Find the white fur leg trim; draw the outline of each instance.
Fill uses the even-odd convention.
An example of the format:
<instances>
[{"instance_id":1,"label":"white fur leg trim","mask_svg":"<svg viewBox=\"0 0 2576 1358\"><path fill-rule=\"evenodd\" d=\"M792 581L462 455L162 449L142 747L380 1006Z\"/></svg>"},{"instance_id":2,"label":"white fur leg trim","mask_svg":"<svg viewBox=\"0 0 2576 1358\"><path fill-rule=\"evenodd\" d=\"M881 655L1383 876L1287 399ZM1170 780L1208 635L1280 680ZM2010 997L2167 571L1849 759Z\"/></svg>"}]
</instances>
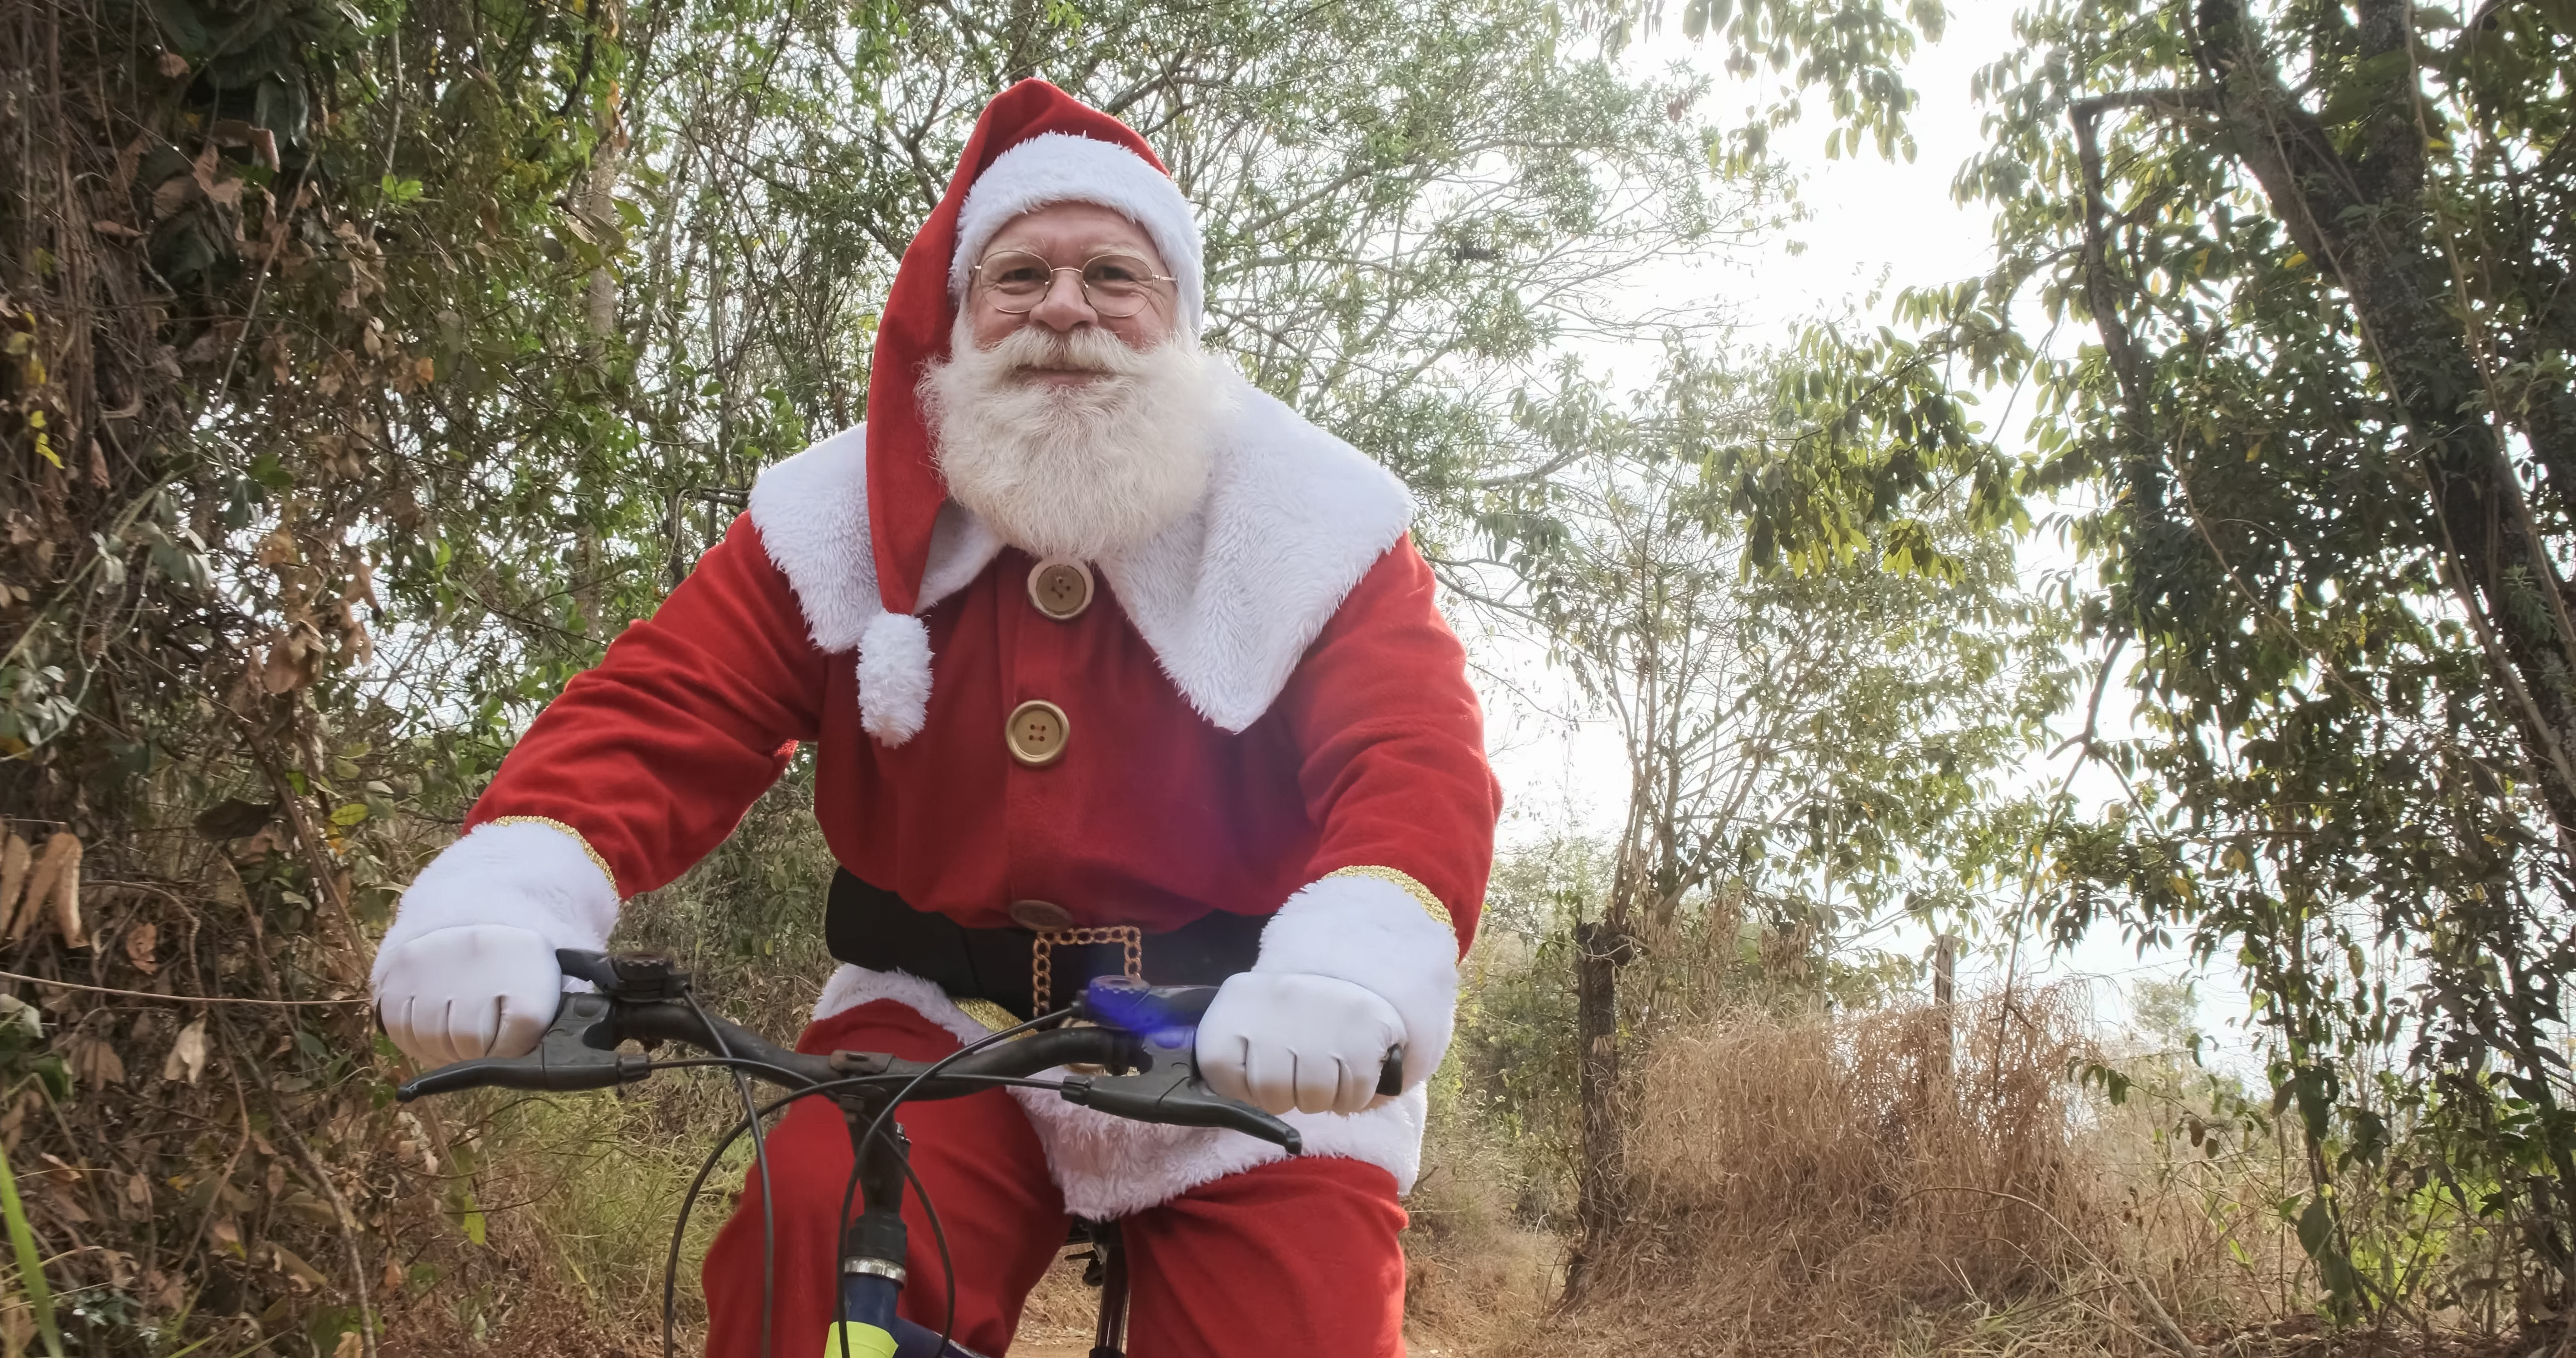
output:
<instances>
[{"instance_id":1,"label":"white fur leg trim","mask_svg":"<svg viewBox=\"0 0 2576 1358\"><path fill-rule=\"evenodd\" d=\"M960 211L950 281L952 297L963 297L971 269L997 232L1020 214L1056 202L1086 202L1111 207L1144 228L1177 280L1178 318L1196 334L1203 311L1203 271L1200 235L1192 208L1171 179L1125 146L1066 133L1047 133L1025 140L998 155L972 185Z\"/></svg>"},{"instance_id":2,"label":"white fur leg trim","mask_svg":"<svg viewBox=\"0 0 2576 1358\"><path fill-rule=\"evenodd\" d=\"M1038 1134L1069 1213L1094 1219L1120 1218L1167 1202L1200 1185L1288 1157L1280 1148L1231 1130L1164 1126L1123 1120L1065 1102L1049 1091L1016 1087L1012 1090ZM1418 1174L1426 1105L1424 1091L1418 1087L1383 1105L1354 1116L1290 1113L1284 1119L1301 1132L1305 1155L1354 1159L1386 1169L1396 1179L1399 1194L1410 1191Z\"/></svg>"},{"instance_id":3,"label":"white fur leg trim","mask_svg":"<svg viewBox=\"0 0 2576 1358\"><path fill-rule=\"evenodd\" d=\"M931 685L931 654L926 626L918 618L881 611L867 624L860 640L857 674L863 728L888 745L901 745L923 728Z\"/></svg>"},{"instance_id":4,"label":"white fur leg trim","mask_svg":"<svg viewBox=\"0 0 2576 1358\"><path fill-rule=\"evenodd\" d=\"M1395 883L1369 876L1335 875L1311 884L1292 896L1263 929L1255 972L1325 975L1361 986L1393 1005L1405 1027L1405 1081L1415 1089L1438 1068L1452 1036L1458 981L1458 944L1454 930L1431 920L1420 903Z\"/></svg>"},{"instance_id":5,"label":"white fur leg trim","mask_svg":"<svg viewBox=\"0 0 2576 1358\"><path fill-rule=\"evenodd\" d=\"M574 835L539 821L481 824L439 853L404 893L395 919L378 948L373 979L380 984L387 961L405 943L435 930L462 925L507 925L534 931L555 948L603 949L621 904L615 886Z\"/></svg>"},{"instance_id":6,"label":"white fur leg trim","mask_svg":"<svg viewBox=\"0 0 2576 1358\"><path fill-rule=\"evenodd\" d=\"M859 1006L879 1000L894 1000L949 1032L963 1044L989 1036L992 1031L965 1013L937 985L905 971L877 971L844 963L831 974L813 1012L813 1021L820 1022Z\"/></svg>"},{"instance_id":7,"label":"white fur leg trim","mask_svg":"<svg viewBox=\"0 0 2576 1358\"><path fill-rule=\"evenodd\" d=\"M1012 1092L1038 1136L1069 1212L1095 1219L1118 1218L1156 1206L1218 1178L1286 1158L1281 1149L1234 1131L1136 1123L1067 1103L1051 1091L1016 1087ZM1384 1168L1396 1179L1399 1193L1410 1191L1418 1174L1426 1108L1425 1091L1417 1087L1389 1103L1354 1116L1290 1113L1285 1119L1302 1134L1306 1154L1355 1159ZM893 999L966 1043L989 1035L990 1030L963 1012L939 987L915 975L843 965L831 975L813 1013L818 1022L872 1001Z\"/></svg>"}]
</instances>

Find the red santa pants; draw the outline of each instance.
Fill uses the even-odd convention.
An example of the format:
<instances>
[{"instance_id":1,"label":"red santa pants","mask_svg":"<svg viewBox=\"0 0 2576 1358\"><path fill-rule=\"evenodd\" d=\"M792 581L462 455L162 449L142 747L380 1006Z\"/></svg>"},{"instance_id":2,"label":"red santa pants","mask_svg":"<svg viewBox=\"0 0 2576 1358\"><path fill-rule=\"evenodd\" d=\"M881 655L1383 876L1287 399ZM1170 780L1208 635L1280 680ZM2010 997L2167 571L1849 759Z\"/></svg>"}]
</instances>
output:
<instances>
[{"instance_id":1,"label":"red santa pants","mask_svg":"<svg viewBox=\"0 0 2576 1358\"><path fill-rule=\"evenodd\" d=\"M1281 1161L1212 1182L1123 1222L1132 1282L1128 1350L1133 1358L1400 1357L1403 1261L1397 1237L1406 1220L1390 1173L1359 1161L1317 1157ZM906 1105L897 1115L911 1137L911 1162L938 1209L957 1268L955 1340L983 1354L1003 1355L1017 1327L1023 1300L1059 1252L1069 1224L1036 1135L1009 1094L999 1090L962 1099ZM773 1341L776 1358L807 1358L816 1351L833 1316L839 1233L836 1214L852 1164L848 1132L837 1108L819 1097L794 1104L766 1143L776 1201ZM709 1358L759 1358L762 1281L761 1194L756 1168L739 1207L711 1245L702 1273L710 1311ZM958 1049L956 1038L903 1005L880 1000L813 1024L798 1043L804 1052L863 1049L926 1062ZM917 1197L907 1194L908 1278L900 1313L935 1332L943 1328L947 1290L934 1240Z\"/></svg>"}]
</instances>

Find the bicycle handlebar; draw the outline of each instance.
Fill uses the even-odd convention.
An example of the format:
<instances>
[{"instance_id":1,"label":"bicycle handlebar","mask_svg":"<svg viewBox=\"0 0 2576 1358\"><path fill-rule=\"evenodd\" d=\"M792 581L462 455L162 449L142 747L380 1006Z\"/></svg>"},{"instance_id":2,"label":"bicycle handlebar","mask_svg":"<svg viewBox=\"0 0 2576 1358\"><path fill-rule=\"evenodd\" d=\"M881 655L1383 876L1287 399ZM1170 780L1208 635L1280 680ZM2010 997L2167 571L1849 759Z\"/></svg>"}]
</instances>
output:
<instances>
[{"instance_id":1,"label":"bicycle handlebar","mask_svg":"<svg viewBox=\"0 0 2576 1358\"><path fill-rule=\"evenodd\" d=\"M606 1088L647 1079L658 1065L648 1054L617 1051L625 1041L680 1043L731 1060L748 1075L792 1090L857 1079L906 1086L906 1099L949 1099L989 1090L996 1078L1028 1078L1063 1065L1103 1067L1101 1075L1068 1075L1057 1088L1063 1099L1133 1121L1233 1129L1299 1153L1300 1133L1269 1112L1215 1094L1198 1075L1194 1058L1195 1025L1214 996L1215 987L1150 987L1118 977L1095 978L1069 1015L1100 1026L1044 1028L949 1060L925 1080L931 1065L876 1053L840 1051L821 1056L784 1049L753 1032L704 1012L687 998L688 978L660 957L564 949L557 956L565 975L597 985L597 993L567 993L535 1050L521 1057L471 1059L424 1072L396 1089L402 1102L476 1087L565 1092ZM1388 1053L1377 1088L1386 1095L1401 1092L1401 1050Z\"/></svg>"}]
</instances>

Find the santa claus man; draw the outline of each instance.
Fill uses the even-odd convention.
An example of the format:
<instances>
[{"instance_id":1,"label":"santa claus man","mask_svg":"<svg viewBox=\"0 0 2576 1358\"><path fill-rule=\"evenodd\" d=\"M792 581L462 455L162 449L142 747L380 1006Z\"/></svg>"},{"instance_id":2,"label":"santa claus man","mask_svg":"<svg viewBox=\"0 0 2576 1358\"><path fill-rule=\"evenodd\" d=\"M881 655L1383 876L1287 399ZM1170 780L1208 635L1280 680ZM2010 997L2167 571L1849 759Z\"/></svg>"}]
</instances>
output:
<instances>
[{"instance_id":1,"label":"santa claus man","mask_svg":"<svg viewBox=\"0 0 2576 1358\"><path fill-rule=\"evenodd\" d=\"M1406 536L1411 502L1395 478L1201 351L1202 246L1192 210L1138 134L1034 80L986 107L945 196L902 260L876 339L867 421L763 472L741 517L651 620L634 625L537 719L473 810L467 831L409 889L374 967L379 1010L394 1042L425 1063L527 1051L558 1006L557 947L602 947L624 896L666 885L720 841L802 742L816 742L816 816L843 871L826 914L834 973L800 1046L931 1058L1069 998L1099 973L1223 985L1197 1036L1202 1070L1219 1090L1287 1116L1305 1138L1298 1158L1235 1132L1122 1123L1024 1089L906 1108L915 1165L955 1247L958 1340L998 1354L1073 1216L1125 1220L1135 1355L1400 1354L1402 1197L1418 1169L1426 1080L1450 1040L1458 959L1476 927L1498 808L1461 647L1435 610L1433 576ZM705 1264L714 1355L758 1353L763 1211L776 1232L774 1333L791 1348L828 1326L848 1144L834 1108L807 1100L771 1138L772 1204L752 1185ZM945 1320L945 1278L915 1205L905 1314L935 1328ZM1376 1096L1381 1060L1398 1049L1406 1092Z\"/></svg>"}]
</instances>

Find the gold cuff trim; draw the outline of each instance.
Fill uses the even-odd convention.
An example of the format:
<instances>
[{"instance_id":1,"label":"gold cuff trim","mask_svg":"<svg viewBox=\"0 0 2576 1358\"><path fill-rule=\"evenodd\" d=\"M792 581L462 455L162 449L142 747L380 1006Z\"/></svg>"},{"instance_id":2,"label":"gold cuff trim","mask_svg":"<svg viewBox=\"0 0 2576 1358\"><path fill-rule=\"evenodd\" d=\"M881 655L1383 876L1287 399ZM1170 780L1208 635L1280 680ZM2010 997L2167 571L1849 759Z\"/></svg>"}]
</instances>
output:
<instances>
[{"instance_id":1,"label":"gold cuff trim","mask_svg":"<svg viewBox=\"0 0 2576 1358\"><path fill-rule=\"evenodd\" d=\"M988 999L978 998L954 999L955 1006L968 1017L989 1030L997 1032L1017 1025L1019 1021L1000 1005Z\"/></svg>"},{"instance_id":2,"label":"gold cuff trim","mask_svg":"<svg viewBox=\"0 0 2576 1358\"><path fill-rule=\"evenodd\" d=\"M1328 874L1326 880L1344 877L1359 877L1382 881L1397 887L1417 903L1427 916L1443 928L1455 932L1456 925L1449 911L1432 891L1410 875L1394 868L1372 865L1355 865L1342 868Z\"/></svg>"},{"instance_id":3,"label":"gold cuff trim","mask_svg":"<svg viewBox=\"0 0 2576 1358\"><path fill-rule=\"evenodd\" d=\"M561 821L546 817L521 815L497 817L486 823L494 825L535 824L554 829L572 838L584 854L609 882L613 894L619 894L616 875L603 855L575 828Z\"/></svg>"}]
</instances>

